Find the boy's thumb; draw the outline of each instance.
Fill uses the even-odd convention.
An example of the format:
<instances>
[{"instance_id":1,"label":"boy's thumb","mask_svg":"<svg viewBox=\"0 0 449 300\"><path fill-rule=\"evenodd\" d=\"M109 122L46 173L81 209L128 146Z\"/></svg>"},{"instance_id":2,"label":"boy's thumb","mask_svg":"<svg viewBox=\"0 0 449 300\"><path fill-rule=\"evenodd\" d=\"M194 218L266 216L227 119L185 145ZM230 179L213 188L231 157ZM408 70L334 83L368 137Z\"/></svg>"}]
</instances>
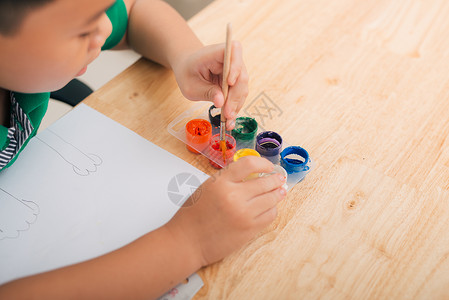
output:
<instances>
[{"instance_id":1,"label":"boy's thumb","mask_svg":"<svg viewBox=\"0 0 449 300\"><path fill-rule=\"evenodd\" d=\"M224 103L224 98L223 94L221 90L218 86L215 85L211 85L206 88L204 96L205 100L213 102L216 107L222 107Z\"/></svg>"}]
</instances>

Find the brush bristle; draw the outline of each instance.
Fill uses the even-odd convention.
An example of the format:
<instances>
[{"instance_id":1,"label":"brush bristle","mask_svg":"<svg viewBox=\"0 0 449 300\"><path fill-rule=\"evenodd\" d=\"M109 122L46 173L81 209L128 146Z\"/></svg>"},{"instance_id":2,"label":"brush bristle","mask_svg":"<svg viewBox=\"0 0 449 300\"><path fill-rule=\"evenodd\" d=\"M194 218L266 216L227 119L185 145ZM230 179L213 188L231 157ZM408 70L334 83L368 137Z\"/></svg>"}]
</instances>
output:
<instances>
[{"instance_id":1,"label":"brush bristle","mask_svg":"<svg viewBox=\"0 0 449 300\"><path fill-rule=\"evenodd\" d=\"M223 154L223 161L226 162L226 149L227 151L226 147L227 149L226 145L226 141L222 140L220 142L220 147Z\"/></svg>"}]
</instances>

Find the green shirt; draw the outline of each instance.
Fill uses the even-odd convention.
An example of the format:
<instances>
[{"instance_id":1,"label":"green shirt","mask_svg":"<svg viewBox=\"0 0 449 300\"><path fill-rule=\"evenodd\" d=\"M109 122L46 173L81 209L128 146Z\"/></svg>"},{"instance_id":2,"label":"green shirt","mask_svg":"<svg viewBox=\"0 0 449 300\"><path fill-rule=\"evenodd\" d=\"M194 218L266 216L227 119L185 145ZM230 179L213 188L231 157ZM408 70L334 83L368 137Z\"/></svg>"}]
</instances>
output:
<instances>
[{"instance_id":1,"label":"green shirt","mask_svg":"<svg viewBox=\"0 0 449 300\"><path fill-rule=\"evenodd\" d=\"M35 135L47 110L50 93L27 94L10 91L11 107L11 114L10 119L11 127L7 128L0 125L0 171L10 166L17 158L19 154L28 143L31 138ZM126 32L128 21L128 17L126 7L123 0L117 0L106 12L112 24L112 32L103 45L102 50L107 50L112 48L118 44L122 39Z\"/></svg>"}]
</instances>

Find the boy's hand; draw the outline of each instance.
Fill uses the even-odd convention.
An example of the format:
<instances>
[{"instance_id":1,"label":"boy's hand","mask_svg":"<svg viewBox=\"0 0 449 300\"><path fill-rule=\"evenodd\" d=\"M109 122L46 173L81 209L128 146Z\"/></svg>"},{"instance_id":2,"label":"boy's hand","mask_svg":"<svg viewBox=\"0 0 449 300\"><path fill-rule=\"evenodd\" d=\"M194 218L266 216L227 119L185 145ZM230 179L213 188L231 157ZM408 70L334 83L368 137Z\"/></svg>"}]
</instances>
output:
<instances>
[{"instance_id":1,"label":"boy's hand","mask_svg":"<svg viewBox=\"0 0 449 300\"><path fill-rule=\"evenodd\" d=\"M172 67L181 91L186 98L190 100L197 101L204 100L213 102L216 107L222 107L224 102L224 97L221 88L222 82L224 54L224 44L205 46L197 51L180 58L177 61ZM243 60L241 44L237 41L232 41L232 47L231 64L228 79L229 90L227 100L223 109L227 122L226 124L227 130L232 130L235 125L235 119L237 114L243 105L248 93L248 75Z\"/></svg>"},{"instance_id":2,"label":"boy's hand","mask_svg":"<svg viewBox=\"0 0 449 300\"><path fill-rule=\"evenodd\" d=\"M282 187L283 179L277 174L244 181L246 177L252 173L261 172L268 173L272 171L273 167L272 163L261 157L247 156L234 163L230 164L228 168L216 174L216 180L209 179L196 191L201 194L193 196L200 197L191 205L180 209L170 222L165 225L171 231L176 239L183 245L192 245L184 250L193 253L203 267L221 259L243 245L274 220L277 214L276 204L285 197L286 192Z\"/></svg>"}]
</instances>

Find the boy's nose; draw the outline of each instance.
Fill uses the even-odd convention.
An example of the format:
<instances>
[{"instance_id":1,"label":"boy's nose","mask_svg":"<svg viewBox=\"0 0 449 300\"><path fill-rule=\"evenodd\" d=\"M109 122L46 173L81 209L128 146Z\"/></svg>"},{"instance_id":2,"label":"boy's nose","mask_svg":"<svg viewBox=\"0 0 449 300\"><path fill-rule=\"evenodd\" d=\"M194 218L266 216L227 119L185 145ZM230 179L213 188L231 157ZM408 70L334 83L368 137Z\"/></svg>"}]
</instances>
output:
<instances>
[{"instance_id":1,"label":"boy's nose","mask_svg":"<svg viewBox=\"0 0 449 300\"><path fill-rule=\"evenodd\" d=\"M107 13L104 13L99 21L99 23L97 31L94 36L90 44L90 49L98 49L102 47L112 31L112 25L109 19L106 14Z\"/></svg>"}]
</instances>

